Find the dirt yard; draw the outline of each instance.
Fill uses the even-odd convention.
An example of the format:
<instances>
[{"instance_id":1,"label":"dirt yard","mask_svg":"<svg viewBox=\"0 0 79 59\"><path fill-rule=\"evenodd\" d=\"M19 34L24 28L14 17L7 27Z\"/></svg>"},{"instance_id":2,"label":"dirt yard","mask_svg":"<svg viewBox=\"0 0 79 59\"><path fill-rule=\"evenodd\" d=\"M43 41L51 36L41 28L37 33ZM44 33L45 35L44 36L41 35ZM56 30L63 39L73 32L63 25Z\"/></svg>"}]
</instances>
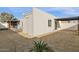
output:
<instances>
[{"instance_id":1,"label":"dirt yard","mask_svg":"<svg viewBox=\"0 0 79 59\"><path fill-rule=\"evenodd\" d=\"M14 52L18 52L29 51L30 47L31 47L33 42L32 39L30 39L23 37L16 33L10 30L0 30L0 51L2 51L6 52L4 51L8 52L6 51L12 52L10 51Z\"/></svg>"},{"instance_id":2,"label":"dirt yard","mask_svg":"<svg viewBox=\"0 0 79 59\"><path fill-rule=\"evenodd\" d=\"M76 33L76 32L65 30L61 31L59 31L55 33L42 37L40 38L45 41L46 41L53 50L57 52L78 52L79 50L79 37Z\"/></svg>"},{"instance_id":3,"label":"dirt yard","mask_svg":"<svg viewBox=\"0 0 79 59\"><path fill-rule=\"evenodd\" d=\"M40 38L38 38L48 43L49 47L51 47L54 51L59 52L74 52L79 51L79 36L75 34L75 33L71 31L63 30L64 31L59 31L55 33L49 34L51 35L44 36ZM23 37L20 35L10 30L0 30L0 51L2 51L7 52L5 51L14 52L25 52L23 51L28 52L29 50L33 45L33 41L37 40L37 38L30 39L28 38Z\"/></svg>"}]
</instances>

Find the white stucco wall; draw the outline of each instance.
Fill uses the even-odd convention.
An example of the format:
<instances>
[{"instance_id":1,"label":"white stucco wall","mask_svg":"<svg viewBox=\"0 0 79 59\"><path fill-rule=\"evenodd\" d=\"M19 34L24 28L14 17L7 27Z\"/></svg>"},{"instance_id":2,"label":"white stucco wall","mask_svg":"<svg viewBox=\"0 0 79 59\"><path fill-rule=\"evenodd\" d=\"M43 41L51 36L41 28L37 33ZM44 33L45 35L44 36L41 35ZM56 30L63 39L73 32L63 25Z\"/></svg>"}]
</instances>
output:
<instances>
[{"instance_id":1,"label":"white stucco wall","mask_svg":"<svg viewBox=\"0 0 79 59\"><path fill-rule=\"evenodd\" d=\"M6 22L2 23L1 21L0 24L0 28L8 28L8 23Z\"/></svg>"},{"instance_id":2,"label":"white stucco wall","mask_svg":"<svg viewBox=\"0 0 79 59\"><path fill-rule=\"evenodd\" d=\"M40 10L36 8L33 8L33 35L36 36L47 33L52 32L54 31L55 27L55 19L54 21L55 17L55 16L49 14ZM48 20L52 20L52 26L50 27L48 27Z\"/></svg>"},{"instance_id":3,"label":"white stucco wall","mask_svg":"<svg viewBox=\"0 0 79 59\"><path fill-rule=\"evenodd\" d=\"M76 23L72 22L68 23L62 23L60 20L59 24L60 22L60 29L59 27L56 31L55 28L55 21L56 17L52 15L42 11L36 8L33 8L32 13L25 15L24 19L23 20L23 31L24 33L28 33L29 35L36 36L41 35L46 33L53 32L60 30L70 28L68 29L73 29L69 27L71 27L77 24L77 21ZM52 25L50 28L48 25L48 20L52 20Z\"/></svg>"},{"instance_id":4,"label":"white stucco wall","mask_svg":"<svg viewBox=\"0 0 79 59\"><path fill-rule=\"evenodd\" d=\"M28 34L31 35L32 35L33 31L32 33L33 29L33 25L32 27L33 22L32 13L31 13L27 15L26 15L23 20L23 32Z\"/></svg>"},{"instance_id":5,"label":"white stucco wall","mask_svg":"<svg viewBox=\"0 0 79 59\"><path fill-rule=\"evenodd\" d=\"M70 23L65 22L67 23L62 23L60 20L60 25L61 29L65 29L74 30L78 28L76 27L73 28L73 26L77 25L78 24L77 21L73 22L74 21L70 21Z\"/></svg>"}]
</instances>

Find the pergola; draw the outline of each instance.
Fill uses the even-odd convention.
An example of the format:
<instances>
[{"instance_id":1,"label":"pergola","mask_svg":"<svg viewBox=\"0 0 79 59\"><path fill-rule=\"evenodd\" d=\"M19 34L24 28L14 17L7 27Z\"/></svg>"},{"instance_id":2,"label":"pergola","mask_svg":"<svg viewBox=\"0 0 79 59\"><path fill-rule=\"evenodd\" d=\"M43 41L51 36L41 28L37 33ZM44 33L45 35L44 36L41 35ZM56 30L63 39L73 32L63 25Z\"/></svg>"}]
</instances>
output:
<instances>
[{"instance_id":1,"label":"pergola","mask_svg":"<svg viewBox=\"0 0 79 59\"><path fill-rule=\"evenodd\" d=\"M57 23L59 21L70 21L77 20L78 22L78 36L79 34L79 16L75 16L77 17L71 17L63 18L59 18L55 19L55 23Z\"/></svg>"},{"instance_id":2,"label":"pergola","mask_svg":"<svg viewBox=\"0 0 79 59\"><path fill-rule=\"evenodd\" d=\"M18 25L20 21L18 20L11 20L7 21L7 22L10 30L11 26L14 28L16 28L14 27Z\"/></svg>"}]
</instances>

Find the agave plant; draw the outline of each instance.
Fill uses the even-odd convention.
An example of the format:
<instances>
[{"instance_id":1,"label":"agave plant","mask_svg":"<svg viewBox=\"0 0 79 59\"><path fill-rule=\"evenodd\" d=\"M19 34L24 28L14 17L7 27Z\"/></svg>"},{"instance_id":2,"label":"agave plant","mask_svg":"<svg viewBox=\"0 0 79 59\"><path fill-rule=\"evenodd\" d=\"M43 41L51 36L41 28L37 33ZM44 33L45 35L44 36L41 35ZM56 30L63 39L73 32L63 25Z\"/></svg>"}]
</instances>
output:
<instances>
[{"instance_id":1,"label":"agave plant","mask_svg":"<svg viewBox=\"0 0 79 59\"><path fill-rule=\"evenodd\" d=\"M34 41L34 44L33 49L32 47L30 51L35 52L48 52L53 51L46 45L48 44L43 41Z\"/></svg>"}]
</instances>

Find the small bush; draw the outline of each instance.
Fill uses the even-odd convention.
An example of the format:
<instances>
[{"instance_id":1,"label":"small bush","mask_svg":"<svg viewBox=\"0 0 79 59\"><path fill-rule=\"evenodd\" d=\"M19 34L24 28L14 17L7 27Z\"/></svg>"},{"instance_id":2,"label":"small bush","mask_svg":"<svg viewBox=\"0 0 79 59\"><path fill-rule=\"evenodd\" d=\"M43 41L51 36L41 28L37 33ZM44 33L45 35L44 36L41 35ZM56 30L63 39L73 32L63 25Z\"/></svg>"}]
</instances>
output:
<instances>
[{"instance_id":1,"label":"small bush","mask_svg":"<svg viewBox=\"0 0 79 59\"><path fill-rule=\"evenodd\" d=\"M32 47L30 51L33 52L51 52L52 50L46 45L48 44L43 41L34 41L34 44L33 49Z\"/></svg>"}]
</instances>

